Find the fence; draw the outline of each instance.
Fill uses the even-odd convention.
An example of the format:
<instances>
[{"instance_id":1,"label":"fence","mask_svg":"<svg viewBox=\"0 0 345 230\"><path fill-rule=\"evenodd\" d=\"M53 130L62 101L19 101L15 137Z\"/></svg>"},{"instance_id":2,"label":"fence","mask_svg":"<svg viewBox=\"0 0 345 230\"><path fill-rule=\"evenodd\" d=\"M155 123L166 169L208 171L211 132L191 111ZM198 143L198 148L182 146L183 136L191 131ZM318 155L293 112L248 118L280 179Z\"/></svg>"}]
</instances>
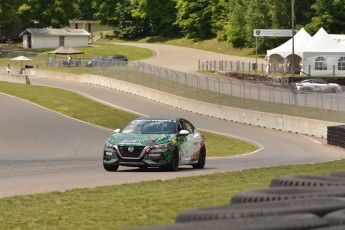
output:
<instances>
[{"instance_id":1,"label":"fence","mask_svg":"<svg viewBox=\"0 0 345 230\"><path fill-rule=\"evenodd\" d=\"M192 74L188 74L173 70L155 66L141 62L136 63L130 63L126 66L116 66L105 68L98 67L92 68L93 74L104 76L130 82L179 96L216 104L251 110L309 118L328 121L345 122L345 93L341 92L328 93L318 92L298 92L283 83L257 82L240 81L223 78Z\"/></svg>"},{"instance_id":2,"label":"fence","mask_svg":"<svg viewBox=\"0 0 345 230\"><path fill-rule=\"evenodd\" d=\"M208 60L204 61L198 60L198 70L203 71L224 71L247 72L252 72L271 75L283 75L292 73L290 67L285 64L274 64L266 62L266 63L260 61L260 63L252 62L239 61L213 60ZM297 67L294 74L300 74L304 75L311 76L311 71L312 65L307 65L309 66L304 66L304 70L302 71ZM325 76L329 76L336 77L336 65L331 65L332 73L323 74ZM316 75L321 76L319 73Z\"/></svg>"},{"instance_id":3,"label":"fence","mask_svg":"<svg viewBox=\"0 0 345 230\"><path fill-rule=\"evenodd\" d=\"M131 62L121 65L99 62L95 65L87 67L91 60L82 60L77 64L69 65L63 59L59 60L46 59L48 60L35 62L34 67L38 66L59 69L67 66L72 68L65 68L64 71L68 70L72 71L87 72L93 74L130 82L175 95L220 105L265 112L279 114L336 122L345 122L345 92L326 93L320 92L297 92L290 88L288 84L276 82L258 81L242 81L225 77L221 78L199 74L189 74L148 64L143 62ZM254 65L237 62L236 66L246 66L249 68ZM223 62L223 67L232 66ZM77 71L81 68L85 70Z\"/></svg>"}]
</instances>

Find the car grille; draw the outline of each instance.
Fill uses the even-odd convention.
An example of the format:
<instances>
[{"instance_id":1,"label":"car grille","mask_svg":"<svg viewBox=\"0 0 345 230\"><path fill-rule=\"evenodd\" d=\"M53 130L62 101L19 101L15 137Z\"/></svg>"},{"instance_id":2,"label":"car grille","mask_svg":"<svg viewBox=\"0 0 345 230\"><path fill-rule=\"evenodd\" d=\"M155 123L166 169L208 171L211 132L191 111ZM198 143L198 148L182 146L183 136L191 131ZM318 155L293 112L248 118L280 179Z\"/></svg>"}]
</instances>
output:
<instances>
[{"instance_id":1,"label":"car grille","mask_svg":"<svg viewBox=\"0 0 345 230\"><path fill-rule=\"evenodd\" d=\"M144 148L144 146L133 146L134 149L131 153L129 150L129 146L118 146L119 153L122 158L130 158L139 159L141 156L143 152Z\"/></svg>"}]
</instances>

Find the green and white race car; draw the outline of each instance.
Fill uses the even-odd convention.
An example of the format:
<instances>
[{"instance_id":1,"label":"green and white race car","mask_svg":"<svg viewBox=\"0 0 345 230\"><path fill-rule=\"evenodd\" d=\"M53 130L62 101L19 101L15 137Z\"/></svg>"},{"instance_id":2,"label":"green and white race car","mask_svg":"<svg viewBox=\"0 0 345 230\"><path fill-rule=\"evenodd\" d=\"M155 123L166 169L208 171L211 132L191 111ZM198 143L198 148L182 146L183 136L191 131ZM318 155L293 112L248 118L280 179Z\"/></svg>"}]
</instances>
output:
<instances>
[{"instance_id":1,"label":"green and white race car","mask_svg":"<svg viewBox=\"0 0 345 230\"><path fill-rule=\"evenodd\" d=\"M180 165L192 165L194 168L201 169L205 167L206 157L205 137L187 120L179 117L172 117L160 116L158 117L140 117L133 120L126 125L122 130L116 129L114 134L106 141L103 154L103 165L105 170L110 171L117 171L119 166L138 167L142 168L153 167L165 168L173 171L177 171Z\"/></svg>"}]
</instances>

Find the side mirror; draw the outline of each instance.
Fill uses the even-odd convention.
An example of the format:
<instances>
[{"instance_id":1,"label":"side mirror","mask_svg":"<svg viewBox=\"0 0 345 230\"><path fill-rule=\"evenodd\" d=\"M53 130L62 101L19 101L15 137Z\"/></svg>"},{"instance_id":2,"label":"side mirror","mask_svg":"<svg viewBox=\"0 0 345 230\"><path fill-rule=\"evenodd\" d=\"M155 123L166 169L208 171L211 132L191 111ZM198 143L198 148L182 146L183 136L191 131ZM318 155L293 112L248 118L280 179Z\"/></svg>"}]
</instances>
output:
<instances>
[{"instance_id":1,"label":"side mirror","mask_svg":"<svg viewBox=\"0 0 345 230\"><path fill-rule=\"evenodd\" d=\"M188 135L189 133L190 132L186 130L182 130L178 133L181 135Z\"/></svg>"},{"instance_id":2,"label":"side mirror","mask_svg":"<svg viewBox=\"0 0 345 230\"><path fill-rule=\"evenodd\" d=\"M120 129L116 129L115 128L114 133L119 133L120 131Z\"/></svg>"}]
</instances>

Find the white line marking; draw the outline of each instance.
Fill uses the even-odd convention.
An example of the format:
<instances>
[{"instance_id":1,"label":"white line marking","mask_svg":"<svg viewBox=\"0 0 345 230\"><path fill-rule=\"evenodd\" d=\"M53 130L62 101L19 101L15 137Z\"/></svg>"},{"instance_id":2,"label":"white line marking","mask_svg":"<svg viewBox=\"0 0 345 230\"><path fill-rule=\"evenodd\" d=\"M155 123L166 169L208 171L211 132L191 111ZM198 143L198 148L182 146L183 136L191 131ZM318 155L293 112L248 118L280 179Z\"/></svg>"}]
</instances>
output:
<instances>
[{"instance_id":1,"label":"white line marking","mask_svg":"<svg viewBox=\"0 0 345 230\"><path fill-rule=\"evenodd\" d=\"M310 137L303 135L299 135L302 136L307 139L312 140L310 141L314 142L318 144L322 144L322 143Z\"/></svg>"}]
</instances>

